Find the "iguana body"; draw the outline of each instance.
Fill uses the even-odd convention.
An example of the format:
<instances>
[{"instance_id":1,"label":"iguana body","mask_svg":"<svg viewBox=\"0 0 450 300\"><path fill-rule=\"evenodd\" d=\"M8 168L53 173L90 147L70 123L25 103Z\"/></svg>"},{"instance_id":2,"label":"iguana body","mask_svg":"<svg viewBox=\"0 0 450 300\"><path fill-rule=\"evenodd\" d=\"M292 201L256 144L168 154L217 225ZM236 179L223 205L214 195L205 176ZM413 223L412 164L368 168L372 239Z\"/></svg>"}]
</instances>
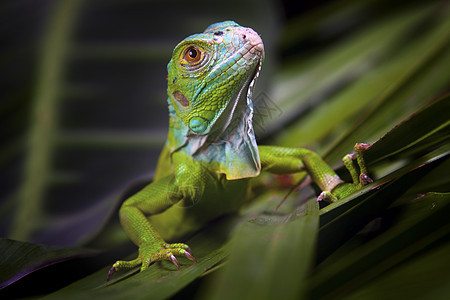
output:
<instances>
[{"instance_id":1,"label":"iguana body","mask_svg":"<svg viewBox=\"0 0 450 300\"><path fill-rule=\"evenodd\" d=\"M139 248L139 257L132 261L117 261L111 269L108 278L117 270L141 266L141 271L146 269L153 261L170 260L179 267L175 255L183 255L195 261L188 246L184 244L168 244L165 240L173 240L197 229L207 222L221 215L239 209L244 200L250 178L257 176L263 171L280 174L298 172L306 169L313 180L323 190L317 200L334 201L353 192L368 180L361 154L365 146L359 143L355 148L362 175L358 175L352 164L352 157L346 156L344 163L349 168L354 182L345 184L317 154L305 149L257 145L252 126L253 108L251 98L255 81L259 74L264 55L263 43L258 34L250 28L242 27L231 21L210 25L204 33L192 35L176 46L168 66L168 97L170 120L168 139L159 159L154 181L139 192L125 201L120 210L120 220L129 237Z\"/></svg>"}]
</instances>

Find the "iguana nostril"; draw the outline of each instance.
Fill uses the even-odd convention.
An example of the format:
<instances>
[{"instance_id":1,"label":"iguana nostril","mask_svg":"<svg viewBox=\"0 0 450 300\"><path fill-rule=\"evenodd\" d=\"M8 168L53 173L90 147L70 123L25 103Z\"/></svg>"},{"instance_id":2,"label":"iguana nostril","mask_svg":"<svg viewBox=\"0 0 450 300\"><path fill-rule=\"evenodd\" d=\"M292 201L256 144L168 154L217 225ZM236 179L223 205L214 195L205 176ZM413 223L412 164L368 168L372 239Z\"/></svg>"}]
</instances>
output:
<instances>
[{"instance_id":1,"label":"iguana nostril","mask_svg":"<svg viewBox=\"0 0 450 300\"><path fill-rule=\"evenodd\" d=\"M254 30L250 28L246 28L242 27L243 28L237 28L236 30L240 35L242 39L243 40L252 47L256 50L261 52L264 53L264 48L262 40L258 33L254 31Z\"/></svg>"}]
</instances>

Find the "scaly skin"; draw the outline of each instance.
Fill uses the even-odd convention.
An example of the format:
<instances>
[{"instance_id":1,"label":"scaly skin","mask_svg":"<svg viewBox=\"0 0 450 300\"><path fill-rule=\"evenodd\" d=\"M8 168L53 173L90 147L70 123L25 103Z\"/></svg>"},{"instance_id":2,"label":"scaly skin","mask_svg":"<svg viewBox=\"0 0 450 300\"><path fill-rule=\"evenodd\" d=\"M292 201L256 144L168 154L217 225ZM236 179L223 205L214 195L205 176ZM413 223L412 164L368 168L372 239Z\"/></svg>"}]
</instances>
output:
<instances>
[{"instance_id":1,"label":"scaly skin","mask_svg":"<svg viewBox=\"0 0 450 300\"><path fill-rule=\"evenodd\" d=\"M317 200L335 201L352 193L370 181L361 155L368 145L359 143L355 147L356 158L361 170L360 176L353 165L354 155L347 155L343 160L351 175L354 183L344 183L328 165L315 153L305 149L270 146L257 146L252 125L253 108L251 98L255 81L259 74L264 55L263 43L258 34L250 28L242 27L231 21L210 25L204 33L192 35L177 45L168 66L168 99L170 118L168 139L159 159L154 181L142 190L125 201L120 210L120 220L129 237L139 248L139 256L131 261L117 261L109 271L108 280L115 271L141 266L141 272L154 262L168 259L180 268L175 256L182 255L195 262L190 248L183 243L171 244L166 242L180 237L199 228L207 222L223 214L238 210L242 203L248 186L249 178L258 176L262 170L278 174L293 173L306 170L322 191Z\"/></svg>"}]
</instances>

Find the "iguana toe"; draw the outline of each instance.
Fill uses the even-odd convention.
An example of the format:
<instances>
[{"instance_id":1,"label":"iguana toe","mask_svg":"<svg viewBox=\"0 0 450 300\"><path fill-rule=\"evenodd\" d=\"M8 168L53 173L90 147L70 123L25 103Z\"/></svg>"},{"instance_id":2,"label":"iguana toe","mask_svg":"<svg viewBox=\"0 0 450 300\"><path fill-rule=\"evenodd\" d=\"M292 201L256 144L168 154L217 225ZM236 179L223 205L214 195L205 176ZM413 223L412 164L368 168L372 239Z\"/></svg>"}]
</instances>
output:
<instances>
[{"instance_id":1,"label":"iguana toe","mask_svg":"<svg viewBox=\"0 0 450 300\"><path fill-rule=\"evenodd\" d=\"M112 276L116 271L116 269L113 265L108 272L107 277L107 281L109 281Z\"/></svg>"},{"instance_id":2,"label":"iguana toe","mask_svg":"<svg viewBox=\"0 0 450 300\"><path fill-rule=\"evenodd\" d=\"M169 252L167 253L169 258L172 262L177 268L179 270L180 270L180 266L176 258L172 253Z\"/></svg>"},{"instance_id":3,"label":"iguana toe","mask_svg":"<svg viewBox=\"0 0 450 300\"><path fill-rule=\"evenodd\" d=\"M139 257L131 261L116 261L110 269L107 276L107 281L109 281L113 274L118 271L122 270L131 269L141 264L143 262L142 261Z\"/></svg>"}]
</instances>

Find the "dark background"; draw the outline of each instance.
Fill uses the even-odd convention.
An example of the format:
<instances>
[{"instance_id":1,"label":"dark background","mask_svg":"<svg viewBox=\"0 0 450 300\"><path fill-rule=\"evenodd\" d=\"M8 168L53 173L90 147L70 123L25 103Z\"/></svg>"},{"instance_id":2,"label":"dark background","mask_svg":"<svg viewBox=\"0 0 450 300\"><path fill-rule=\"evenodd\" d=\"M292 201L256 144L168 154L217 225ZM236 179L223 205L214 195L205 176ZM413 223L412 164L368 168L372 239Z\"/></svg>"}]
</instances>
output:
<instances>
[{"instance_id":1,"label":"dark background","mask_svg":"<svg viewBox=\"0 0 450 300\"><path fill-rule=\"evenodd\" d=\"M0 236L22 241L69 247L100 244L98 234L106 223L117 221L117 207L136 183L148 182L153 174L158 155L165 141L168 122L166 96L166 65L176 44L190 34L201 32L212 23L232 19L241 25L252 27L261 35L265 44L266 57L255 95L262 92L270 95L279 70L288 69L293 62L306 61L315 53L330 48L375 22L389 18L424 1L394 1L380 0L358 1L257 1L213 1L69 0L8 0L0 2L0 83ZM293 116L281 109L280 124L277 128L264 128L257 134L260 140L270 142L295 118L302 117L309 108L305 108ZM114 237L103 234L103 248L115 243ZM436 97L446 89L440 89L430 96ZM421 34L420 25L412 34ZM309 27L296 24L315 24ZM116 240L127 240L123 235ZM371 74L368 67L364 74ZM336 89L348 83L342 82Z\"/></svg>"},{"instance_id":2,"label":"dark background","mask_svg":"<svg viewBox=\"0 0 450 300\"><path fill-rule=\"evenodd\" d=\"M1 66L1 112L0 195L0 235L18 239L65 246L78 245L91 231L92 222L97 228L104 220L98 217L111 209L111 199L134 182L151 178L159 152L164 142L167 129L166 66L174 46L186 36L203 31L211 23L226 20L232 20L255 29L263 38L266 50L266 60L257 88L270 92L272 72L293 54L310 51L343 35L348 28L348 24L326 36L308 36L300 43L283 48L278 45L283 24L331 1L229 1L221 3L206 1L139 1L101 0L79 1L42 1L4 1L0 4L2 41L0 62ZM35 212L27 216L18 217L23 206L31 207L31 202L37 202ZM20 192L30 187L38 201L33 201ZM25 220L42 225L38 228L31 226L23 230ZM39 139L45 145L36 156L31 155L40 151L34 139ZM36 127L43 127L43 132L35 133ZM32 172L27 168L34 164L38 165ZM55 51L51 43L58 43Z\"/></svg>"}]
</instances>

